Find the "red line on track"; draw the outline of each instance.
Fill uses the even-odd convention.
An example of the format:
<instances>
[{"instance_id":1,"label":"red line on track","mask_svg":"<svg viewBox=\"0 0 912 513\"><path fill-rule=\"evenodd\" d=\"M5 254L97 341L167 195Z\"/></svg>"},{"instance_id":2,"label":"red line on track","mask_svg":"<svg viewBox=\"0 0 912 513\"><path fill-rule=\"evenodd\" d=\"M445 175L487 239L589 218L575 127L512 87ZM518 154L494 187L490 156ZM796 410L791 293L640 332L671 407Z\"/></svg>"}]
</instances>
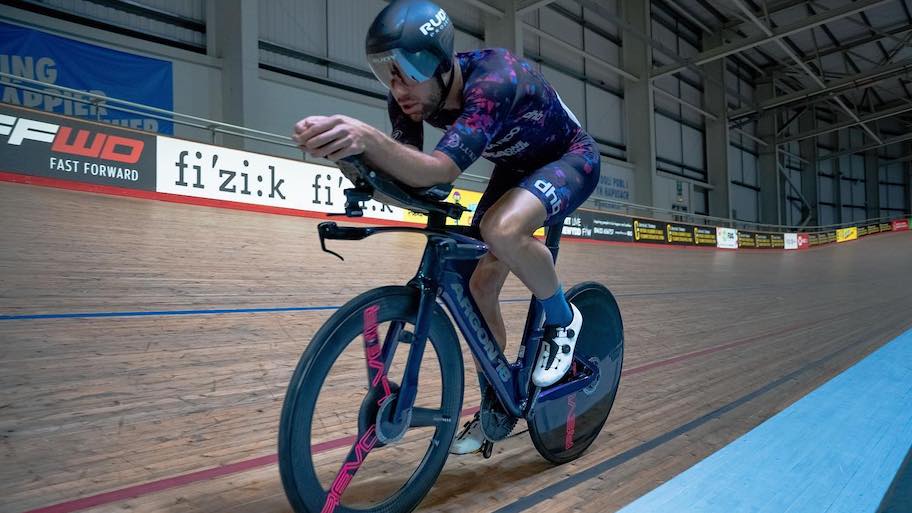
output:
<instances>
[{"instance_id":1,"label":"red line on track","mask_svg":"<svg viewBox=\"0 0 912 513\"><path fill-rule=\"evenodd\" d=\"M185 196L173 194L130 189L112 186L91 184L79 182L20 174L0 171L0 182L7 182L57 188L85 192L161 201L184 204L272 214L319 219L339 219L323 213L278 207L263 206L237 202ZM735 249L726 249L710 246L694 246L598 240L579 238L572 236L563 236L561 240L573 242L644 247L656 249L710 250L735 251ZM363 218L345 218L350 222L396 226L425 226L420 224L381 219L371 219ZM740 248L736 251L768 253L793 250L777 249ZM816 249L829 244L824 244L801 250Z\"/></svg>"},{"instance_id":2,"label":"red line on track","mask_svg":"<svg viewBox=\"0 0 912 513\"><path fill-rule=\"evenodd\" d=\"M277 463L278 456L274 454L213 468L142 484L32 510L24 513L70 513L92 507L104 505L202 481L242 472ZM732 348L798 328L811 326L829 320L823 319L816 322L804 322L792 324L771 332L749 337L732 342L684 354L631 368L623 371L622 375L627 376ZM353 435L321 443L313 447L314 454L352 445L356 439ZM479 410L478 406L462 409L461 416L473 415Z\"/></svg>"}]
</instances>

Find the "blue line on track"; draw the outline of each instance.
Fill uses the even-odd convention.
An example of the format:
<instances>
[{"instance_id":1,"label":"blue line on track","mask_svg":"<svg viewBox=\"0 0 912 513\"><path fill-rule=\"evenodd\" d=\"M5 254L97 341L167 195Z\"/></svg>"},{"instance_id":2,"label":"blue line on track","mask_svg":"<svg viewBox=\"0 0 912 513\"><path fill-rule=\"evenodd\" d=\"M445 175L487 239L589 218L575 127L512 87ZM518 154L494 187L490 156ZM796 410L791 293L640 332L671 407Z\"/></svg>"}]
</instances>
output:
<instances>
[{"instance_id":1,"label":"blue line on track","mask_svg":"<svg viewBox=\"0 0 912 513\"><path fill-rule=\"evenodd\" d=\"M266 313L312 311L326 311L339 309L340 305L330 305L326 306L294 307L268 308L213 309L203 310L177 310L155 311L109 312L96 312L49 314L7 315L0 316L0 321L21 320L54 319L94 318L131 317L156 316L198 315L236 314L245 313ZM500 301L504 303L526 302L530 299L509 299Z\"/></svg>"}]
</instances>

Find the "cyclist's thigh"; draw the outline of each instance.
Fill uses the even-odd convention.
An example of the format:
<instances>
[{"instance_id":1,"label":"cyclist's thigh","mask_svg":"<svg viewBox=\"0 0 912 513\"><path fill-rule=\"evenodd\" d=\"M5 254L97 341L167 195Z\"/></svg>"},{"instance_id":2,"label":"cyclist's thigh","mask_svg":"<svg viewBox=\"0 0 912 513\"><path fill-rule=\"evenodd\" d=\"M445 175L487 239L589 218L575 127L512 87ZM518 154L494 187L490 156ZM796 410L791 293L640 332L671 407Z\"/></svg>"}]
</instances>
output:
<instances>
[{"instance_id":1,"label":"cyclist's thigh","mask_svg":"<svg viewBox=\"0 0 912 513\"><path fill-rule=\"evenodd\" d=\"M547 214L544 226L560 224L565 217L575 210L591 195L598 183L600 168L600 159L597 144L587 133L581 132L574 141L573 145L561 158L538 169L527 175L519 182L518 186L532 193L543 203Z\"/></svg>"},{"instance_id":2,"label":"cyclist's thigh","mask_svg":"<svg viewBox=\"0 0 912 513\"><path fill-rule=\"evenodd\" d=\"M487 211L502 197L511 189L515 187L523 179L524 175L518 171L500 166L496 166L493 170L487 186L475 210L472 221L472 225L476 232L476 236L480 236L478 229L482 219Z\"/></svg>"}]
</instances>

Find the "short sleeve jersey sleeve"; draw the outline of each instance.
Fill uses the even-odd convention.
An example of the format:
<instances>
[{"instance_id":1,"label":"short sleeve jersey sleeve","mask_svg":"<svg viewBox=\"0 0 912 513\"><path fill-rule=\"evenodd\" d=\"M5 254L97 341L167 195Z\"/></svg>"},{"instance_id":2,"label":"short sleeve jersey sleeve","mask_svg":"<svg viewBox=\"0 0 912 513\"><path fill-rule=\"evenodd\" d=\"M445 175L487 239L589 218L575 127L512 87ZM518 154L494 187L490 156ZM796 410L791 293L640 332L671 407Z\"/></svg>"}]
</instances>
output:
<instances>
[{"instance_id":1,"label":"short sleeve jersey sleeve","mask_svg":"<svg viewBox=\"0 0 912 513\"><path fill-rule=\"evenodd\" d=\"M447 131L435 149L447 155L463 171L480 157L493 138L499 133L503 123L507 120L514 101L516 84L508 78L489 75L476 79L471 79L464 90L464 103L462 113Z\"/></svg>"}]
</instances>

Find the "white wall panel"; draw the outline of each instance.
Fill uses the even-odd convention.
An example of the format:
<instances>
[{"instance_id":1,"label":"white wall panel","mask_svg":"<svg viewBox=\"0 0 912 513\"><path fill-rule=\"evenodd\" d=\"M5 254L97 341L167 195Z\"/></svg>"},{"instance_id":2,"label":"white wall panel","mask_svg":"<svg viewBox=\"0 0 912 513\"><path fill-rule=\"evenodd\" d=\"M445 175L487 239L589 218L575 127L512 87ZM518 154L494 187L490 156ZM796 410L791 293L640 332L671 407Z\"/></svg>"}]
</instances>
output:
<instances>
[{"instance_id":1,"label":"white wall panel","mask_svg":"<svg viewBox=\"0 0 912 513\"><path fill-rule=\"evenodd\" d=\"M583 42L583 31L581 26L572 20L563 16L558 13L548 9L541 9L540 14L540 29L581 50ZM583 73L583 58L559 45L545 40L542 45L541 53L542 57L578 73Z\"/></svg>"},{"instance_id":2,"label":"white wall panel","mask_svg":"<svg viewBox=\"0 0 912 513\"><path fill-rule=\"evenodd\" d=\"M261 39L267 41L317 56L327 56L327 0L271 0L258 3L259 33Z\"/></svg>"},{"instance_id":3,"label":"white wall panel","mask_svg":"<svg viewBox=\"0 0 912 513\"><path fill-rule=\"evenodd\" d=\"M852 182L852 198L853 204L858 205L864 205L866 202L866 197L865 182L862 181Z\"/></svg>"},{"instance_id":4,"label":"white wall panel","mask_svg":"<svg viewBox=\"0 0 912 513\"><path fill-rule=\"evenodd\" d=\"M705 164L704 153L704 134L688 126L681 126L682 134L682 141L683 145L682 150L683 163L687 165L701 169L704 169Z\"/></svg>"},{"instance_id":5,"label":"white wall panel","mask_svg":"<svg viewBox=\"0 0 912 513\"><path fill-rule=\"evenodd\" d=\"M681 93L680 98L684 100L691 105L698 107L702 107L702 101L703 93L699 90L688 84L682 81L680 84ZM683 119L701 127L705 126L705 119L703 114L691 108L682 105L678 105Z\"/></svg>"},{"instance_id":6,"label":"white wall panel","mask_svg":"<svg viewBox=\"0 0 912 513\"><path fill-rule=\"evenodd\" d=\"M739 220L754 222L758 221L757 197L759 193L751 189L733 184L731 189L733 202L733 209L735 212L735 218Z\"/></svg>"},{"instance_id":7,"label":"white wall panel","mask_svg":"<svg viewBox=\"0 0 912 513\"><path fill-rule=\"evenodd\" d=\"M190 29L179 27L165 22L153 20L148 18L85 0L47 0L40 3L52 8L112 24L121 27L134 30L169 39L201 46L205 46L205 35ZM203 0L178 1L174 0L154 0L142 2L158 10L181 17L203 22L205 9Z\"/></svg>"},{"instance_id":8,"label":"white wall panel","mask_svg":"<svg viewBox=\"0 0 912 513\"><path fill-rule=\"evenodd\" d=\"M586 116L588 123L587 129L590 134L597 138L611 142L626 144L625 127L625 116L623 99L596 87L585 85L587 111Z\"/></svg>"},{"instance_id":9,"label":"white wall panel","mask_svg":"<svg viewBox=\"0 0 912 513\"><path fill-rule=\"evenodd\" d=\"M585 87L583 82L542 64L542 72L546 80L553 86L560 96L563 101L570 109L585 128L586 125L586 104L584 96L585 92Z\"/></svg>"},{"instance_id":10,"label":"white wall panel","mask_svg":"<svg viewBox=\"0 0 912 513\"><path fill-rule=\"evenodd\" d=\"M611 41L588 29L584 33L586 51L621 68L620 59L620 48ZM587 75L597 80L602 81L610 87L620 90L623 89L623 77L612 71L603 65L594 63L590 59L587 63L586 71Z\"/></svg>"},{"instance_id":11,"label":"white wall panel","mask_svg":"<svg viewBox=\"0 0 912 513\"><path fill-rule=\"evenodd\" d=\"M890 186L888 191L886 195L886 205L881 205L886 207L893 208L902 209L904 205L904 189L899 186Z\"/></svg>"},{"instance_id":12,"label":"white wall panel","mask_svg":"<svg viewBox=\"0 0 912 513\"><path fill-rule=\"evenodd\" d=\"M446 11L449 17L459 25L479 34L484 34L484 21L485 13L476 7L472 6L461 0L437 0L436 3Z\"/></svg>"},{"instance_id":13,"label":"white wall panel","mask_svg":"<svg viewBox=\"0 0 912 513\"><path fill-rule=\"evenodd\" d=\"M222 74L220 69L177 59L172 59L172 70L174 86L173 105L174 111L207 119L222 120L221 80ZM202 134L200 129L180 125L175 122L174 127L174 136L200 140L208 134Z\"/></svg>"},{"instance_id":14,"label":"white wall panel","mask_svg":"<svg viewBox=\"0 0 912 513\"><path fill-rule=\"evenodd\" d=\"M655 207L672 210L677 210L682 206L688 212L692 211L690 205L690 183L661 175L657 175L654 180L654 187ZM679 184L680 186L680 195L679 192Z\"/></svg>"},{"instance_id":15,"label":"white wall panel","mask_svg":"<svg viewBox=\"0 0 912 513\"><path fill-rule=\"evenodd\" d=\"M311 115L325 115L344 114L361 120L381 130L385 133L390 133L390 125L384 102L380 100L374 100L369 103L358 102L303 89L289 83L260 79L257 83L257 96L260 100L258 107L252 114L247 126L279 134L290 134L294 124L302 118ZM264 146L264 151L276 152L279 148L274 145ZM288 151L300 159L300 152L290 148Z\"/></svg>"},{"instance_id":16,"label":"white wall panel","mask_svg":"<svg viewBox=\"0 0 912 513\"><path fill-rule=\"evenodd\" d=\"M681 162L682 155L680 125L677 122L659 114L655 114L655 125L656 155L676 162Z\"/></svg>"},{"instance_id":17,"label":"white wall panel","mask_svg":"<svg viewBox=\"0 0 912 513\"><path fill-rule=\"evenodd\" d=\"M635 191L635 187L634 170L628 167L617 165L607 158L602 158L601 161L599 184L593 193L593 197L623 201L628 202L633 202Z\"/></svg>"},{"instance_id":18,"label":"white wall panel","mask_svg":"<svg viewBox=\"0 0 912 513\"><path fill-rule=\"evenodd\" d=\"M371 23L375 17L387 3L381 0L333 0L329 2L328 18L329 50L329 59L347 63L362 63L362 67L366 67L364 63L364 37Z\"/></svg>"},{"instance_id":19,"label":"white wall panel","mask_svg":"<svg viewBox=\"0 0 912 513\"><path fill-rule=\"evenodd\" d=\"M462 52L480 49L485 47L484 41L459 30L457 30L455 34L454 47L457 52Z\"/></svg>"},{"instance_id":20,"label":"white wall panel","mask_svg":"<svg viewBox=\"0 0 912 513\"><path fill-rule=\"evenodd\" d=\"M743 152L742 154L744 170L744 182L753 185L759 185L758 174L758 157L748 152Z\"/></svg>"},{"instance_id":21,"label":"white wall panel","mask_svg":"<svg viewBox=\"0 0 912 513\"><path fill-rule=\"evenodd\" d=\"M620 30L614 23L602 17L593 11L589 9L584 8L584 18L589 21L608 32L616 36L620 36ZM611 14L615 16L620 16L617 0L600 0L599 5Z\"/></svg>"},{"instance_id":22,"label":"white wall panel","mask_svg":"<svg viewBox=\"0 0 912 513\"><path fill-rule=\"evenodd\" d=\"M819 184L819 201L829 203L836 203L834 180L827 176L818 176Z\"/></svg>"},{"instance_id":23,"label":"white wall panel","mask_svg":"<svg viewBox=\"0 0 912 513\"><path fill-rule=\"evenodd\" d=\"M832 206L828 205L820 205L819 212L819 218L820 216L819 224L824 225L829 225L836 224L836 214L835 210Z\"/></svg>"},{"instance_id":24,"label":"white wall panel","mask_svg":"<svg viewBox=\"0 0 912 513\"><path fill-rule=\"evenodd\" d=\"M730 180L735 181L744 182L743 177L743 165L742 161L741 150L733 146L729 145L727 153L728 153L728 167Z\"/></svg>"}]
</instances>

